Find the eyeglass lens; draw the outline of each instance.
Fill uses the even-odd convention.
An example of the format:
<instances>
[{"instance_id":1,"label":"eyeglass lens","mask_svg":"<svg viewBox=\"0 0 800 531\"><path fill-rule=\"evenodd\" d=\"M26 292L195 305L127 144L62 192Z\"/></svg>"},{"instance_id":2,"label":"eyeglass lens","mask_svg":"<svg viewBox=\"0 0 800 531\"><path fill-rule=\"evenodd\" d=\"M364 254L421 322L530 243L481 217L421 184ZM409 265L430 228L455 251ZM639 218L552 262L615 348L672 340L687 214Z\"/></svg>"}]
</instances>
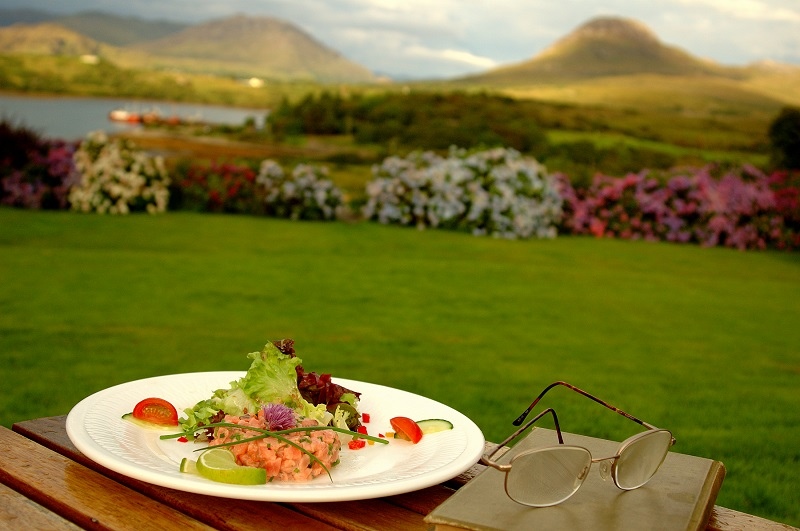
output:
<instances>
[{"instance_id":1,"label":"eyeglass lens","mask_svg":"<svg viewBox=\"0 0 800 531\"><path fill-rule=\"evenodd\" d=\"M654 475L664 460L671 444L672 437L670 432L665 430L645 432L641 437L634 440L625 446L616 462L615 481L618 487L625 490L635 489L647 483Z\"/></svg>"},{"instance_id":2,"label":"eyeglass lens","mask_svg":"<svg viewBox=\"0 0 800 531\"><path fill-rule=\"evenodd\" d=\"M591 455L585 448L564 446L548 448L526 452L514 458L511 468L506 477L506 490L509 497L521 504L538 507L544 507L560 503L576 492L587 476L591 462Z\"/></svg>"}]
</instances>

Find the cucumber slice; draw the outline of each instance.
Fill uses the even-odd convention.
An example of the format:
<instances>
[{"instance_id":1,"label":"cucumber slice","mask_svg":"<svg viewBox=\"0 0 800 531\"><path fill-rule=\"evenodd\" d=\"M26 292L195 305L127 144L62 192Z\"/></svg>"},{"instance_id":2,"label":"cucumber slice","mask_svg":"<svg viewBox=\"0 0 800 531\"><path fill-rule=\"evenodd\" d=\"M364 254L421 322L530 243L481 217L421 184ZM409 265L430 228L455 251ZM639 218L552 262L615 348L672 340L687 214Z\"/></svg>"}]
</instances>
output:
<instances>
[{"instance_id":1,"label":"cucumber slice","mask_svg":"<svg viewBox=\"0 0 800 531\"><path fill-rule=\"evenodd\" d=\"M453 424L447 420L441 419L425 419L425 420L416 421L424 434L429 434L447 430L453 429Z\"/></svg>"},{"instance_id":2,"label":"cucumber slice","mask_svg":"<svg viewBox=\"0 0 800 531\"><path fill-rule=\"evenodd\" d=\"M127 413L122 415L122 419L130 422L139 426L143 428L156 430L167 431L171 431L176 432L179 428L176 426L171 426L156 424L139 419L135 418L132 413Z\"/></svg>"}]
</instances>

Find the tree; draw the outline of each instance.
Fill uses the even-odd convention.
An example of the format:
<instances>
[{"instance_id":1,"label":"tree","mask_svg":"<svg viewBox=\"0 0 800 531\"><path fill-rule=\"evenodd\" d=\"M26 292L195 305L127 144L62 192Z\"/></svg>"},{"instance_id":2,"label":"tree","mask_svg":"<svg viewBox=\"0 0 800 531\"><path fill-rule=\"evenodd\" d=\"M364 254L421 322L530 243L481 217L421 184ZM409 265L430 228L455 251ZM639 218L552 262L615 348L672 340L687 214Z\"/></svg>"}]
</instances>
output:
<instances>
[{"instance_id":1,"label":"tree","mask_svg":"<svg viewBox=\"0 0 800 531\"><path fill-rule=\"evenodd\" d=\"M771 124L768 133L770 139L772 164L777 168L788 169L800 169L800 108L790 107L785 107Z\"/></svg>"}]
</instances>

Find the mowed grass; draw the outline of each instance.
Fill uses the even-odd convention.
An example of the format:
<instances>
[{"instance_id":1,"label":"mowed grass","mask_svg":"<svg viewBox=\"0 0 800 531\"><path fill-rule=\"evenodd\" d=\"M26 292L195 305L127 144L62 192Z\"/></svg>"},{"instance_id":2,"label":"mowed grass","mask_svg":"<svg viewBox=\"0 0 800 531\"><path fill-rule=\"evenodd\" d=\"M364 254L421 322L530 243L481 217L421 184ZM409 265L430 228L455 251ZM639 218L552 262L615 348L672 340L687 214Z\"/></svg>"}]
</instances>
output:
<instances>
[{"instance_id":1,"label":"mowed grass","mask_svg":"<svg viewBox=\"0 0 800 531\"><path fill-rule=\"evenodd\" d=\"M0 209L0 379L3 391L0 420L4 426L29 418L63 414L87 395L116 384L155 375L214 370L245 370L248 354L272 339L293 338L306 369L401 388L446 403L475 420L489 440L499 440L512 431L511 422L545 385L564 379L655 425L672 429L678 441L675 451L724 461L728 472L717 504L795 525L800 524L798 461L800 457L800 255L570 237L547 241L506 241L442 231L425 231L366 223L306 223L240 216L178 213L118 217L4 209ZM621 440L637 431L638 426L576 394L558 388L542 404L555 407L565 431Z\"/></svg>"}]
</instances>

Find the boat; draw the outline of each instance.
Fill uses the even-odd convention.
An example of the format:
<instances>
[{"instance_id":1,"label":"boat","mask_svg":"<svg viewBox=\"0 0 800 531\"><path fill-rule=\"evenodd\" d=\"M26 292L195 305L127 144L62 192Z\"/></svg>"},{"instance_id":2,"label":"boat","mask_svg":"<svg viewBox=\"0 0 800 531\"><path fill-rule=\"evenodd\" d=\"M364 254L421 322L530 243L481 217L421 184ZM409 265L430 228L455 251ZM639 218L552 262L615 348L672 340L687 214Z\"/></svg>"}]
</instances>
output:
<instances>
[{"instance_id":1,"label":"boat","mask_svg":"<svg viewBox=\"0 0 800 531\"><path fill-rule=\"evenodd\" d=\"M114 109L109 112L109 120L117 122L138 123L142 121L142 118L140 114L123 109Z\"/></svg>"},{"instance_id":2,"label":"boat","mask_svg":"<svg viewBox=\"0 0 800 531\"><path fill-rule=\"evenodd\" d=\"M117 108L110 111L108 115L109 120L115 122L150 125L153 124L162 124L176 126L184 123L191 124L202 123L198 120L190 119L185 119L175 114L164 117L157 108L142 112L135 112L121 108Z\"/></svg>"}]
</instances>

